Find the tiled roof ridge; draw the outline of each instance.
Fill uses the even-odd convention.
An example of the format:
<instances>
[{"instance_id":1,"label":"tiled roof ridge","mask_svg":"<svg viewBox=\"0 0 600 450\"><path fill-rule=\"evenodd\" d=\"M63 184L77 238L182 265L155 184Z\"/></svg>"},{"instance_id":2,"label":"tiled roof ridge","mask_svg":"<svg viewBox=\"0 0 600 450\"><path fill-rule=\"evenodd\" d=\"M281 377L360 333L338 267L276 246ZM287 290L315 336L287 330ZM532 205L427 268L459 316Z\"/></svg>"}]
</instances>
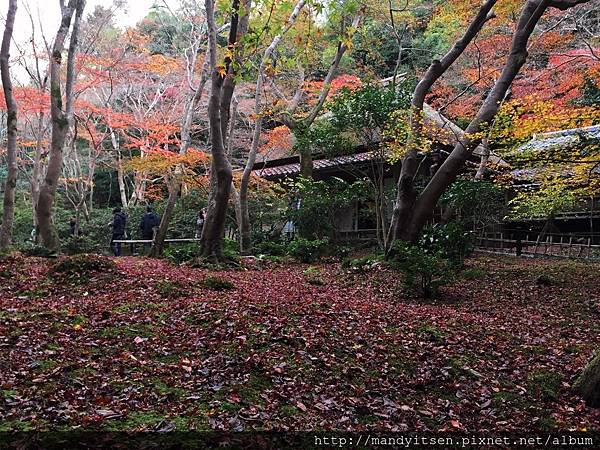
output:
<instances>
[{"instance_id":1,"label":"tiled roof ridge","mask_svg":"<svg viewBox=\"0 0 600 450\"><path fill-rule=\"evenodd\" d=\"M558 130L550 132L541 133L534 136L533 140L544 140L573 135L577 134L586 133L593 133L597 131L600 132L600 124L596 124L590 126L584 127L574 128L562 130Z\"/></svg>"}]
</instances>

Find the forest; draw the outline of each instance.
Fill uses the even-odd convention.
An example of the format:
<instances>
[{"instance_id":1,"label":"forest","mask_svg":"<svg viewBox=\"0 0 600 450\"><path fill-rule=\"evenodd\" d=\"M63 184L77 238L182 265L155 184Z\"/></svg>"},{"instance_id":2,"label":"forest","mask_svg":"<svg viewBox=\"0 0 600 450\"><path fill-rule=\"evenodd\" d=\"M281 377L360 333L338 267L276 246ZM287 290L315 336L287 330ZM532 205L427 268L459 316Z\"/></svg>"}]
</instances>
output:
<instances>
[{"instance_id":1,"label":"forest","mask_svg":"<svg viewBox=\"0 0 600 450\"><path fill-rule=\"evenodd\" d=\"M0 448L60 448L126 445L143 448L313 448L339 446L408 448L420 437L427 448L595 448L600 445L600 85L600 0L87 0L2 0L0 63Z\"/></svg>"}]
</instances>

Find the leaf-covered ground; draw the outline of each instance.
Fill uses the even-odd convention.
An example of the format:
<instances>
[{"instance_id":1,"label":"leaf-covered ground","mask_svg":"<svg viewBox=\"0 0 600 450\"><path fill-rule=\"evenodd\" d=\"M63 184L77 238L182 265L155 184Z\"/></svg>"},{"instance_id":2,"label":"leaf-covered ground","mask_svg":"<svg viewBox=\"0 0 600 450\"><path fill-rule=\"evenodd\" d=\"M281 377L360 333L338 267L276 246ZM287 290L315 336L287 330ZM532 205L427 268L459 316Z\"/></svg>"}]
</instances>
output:
<instances>
[{"instance_id":1,"label":"leaf-covered ground","mask_svg":"<svg viewBox=\"0 0 600 450\"><path fill-rule=\"evenodd\" d=\"M4 258L0 263L0 429L57 429L152 430L257 429L418 430L515 431L600 429L600 410L588 409L569 387L600 343L598 265L481 256L471 259L463 278L445 289L439 302L427 302L402 295L397 274L378 267L366 274L344 272L337 263L319 266L321 276L303 265L271 265L261 270L209 272L199 269L175 267L166 262L139 258L118 258L116 266L86 275L48 272L54 262L35 258ZM234 288L220 290L204 279L211 275L233 282Z\"/></svg>"}]
</instances>

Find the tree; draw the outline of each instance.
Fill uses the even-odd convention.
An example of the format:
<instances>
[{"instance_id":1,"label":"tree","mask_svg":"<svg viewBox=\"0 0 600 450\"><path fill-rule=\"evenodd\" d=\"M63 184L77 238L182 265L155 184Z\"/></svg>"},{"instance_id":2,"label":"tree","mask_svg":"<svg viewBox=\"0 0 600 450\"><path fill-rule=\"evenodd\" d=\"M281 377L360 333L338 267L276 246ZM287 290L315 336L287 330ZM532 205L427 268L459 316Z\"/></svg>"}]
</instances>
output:
<instances>
[{"instance_id":1,"label":"tree","mask_svg":"<svg viewBox=\"0 0 600 450\"><path fill-rule=\"evenodd\" d=\"M356 5L351 2L349 6L356 6L354 12L354 16L349 26L344 27L344 19L341 25L342 31L339 36L339 40L336 52L330 64L325 77L319 88L316 102L310 108L307 114L302 117L295 116L297 113L302 99L305 94L305 72L302 67L299 71L299 80L297 89L288 105L281 117L282 122L286 125L297 139L307 132L320 114L327 99L337 72L341 61L344 55L351 45L352 36L358 28L363 18L366 8L362 5ZM305 177L312 178L313 166L311 149L304 146L298 146L298 151L300 159L300 168L301 176Z\"/></svg>"},{"instance_id":2,"label":"tree","mask_svg":"<svg viewBox=\"0 0 600 450\"><path fill-rule=\"evenodd\" d=\"M206 53L202 66L199 79L196 84L194 77L200 46L205 37L205 32L199 32L196 22L200 14L194 13L188 20L191 27L189 33L191 41L189 47L185 49L186 69L186 83L188 91L181 122L179 155L185 155L191 144L191 130L194 112L201 99L208 76L208 66L210 59ZM156 257L162 254L164 242L176 203L181 190L181 185L184 169L183 165L177 165L167 181L167 185L169 194L166 205L161 218L161 222L155 237L150 256Z\"/></svg>"},{"instance_id":3,"label":"tree","mask_svg":"<svg viewBox=\"0 0 600 450\"><path fill-rule=\"evenodd\" d=\"M396 201L394 207L387 240L388 246L392 245L394 240L400 238L402 232L406 229L416 198L416 192L414 186L414 182L419 166L419 160L418 153L424 138L424 109L425 99L432 86L459 57L479 32L485 23L494 17L492 10L497 0L488 0L480 8L477 15L470 24L464 34L452 47L441 60L434 60L415 88L411 102L410 119L410 133L406 153L402 161L401 173L397 185Z\"/></svg>"},{"instance_id":4,"label":"tree","mask_svg":"<svg viewBox=\"0 0 600 450\"><path fill-rule=\"evenodd\" d=\"M240 254L245 255L250 253L252 246L250 228L250 215L248 205L248 194L250 178L257 154L261 137L262 125L264 111L263 109L262 98L266 68L270 61L275 50L283 38L295 23L302 9L306 5L306 0L299 0L296 4L293 10L282 29L273 39L264 51L260 63L258 70L255 92L255 105L254 110L255 120L251 146L248 154L248 158L241 177L238 197L240 214L238 226L240 238Z\"/></svg>"},{"instance_id":5,"label":"tree","mask_svg":"<svg viewBox=\"0 0 600 450\"><path fill-rule=\"evenodd\" d=\"M72 122L73 108L73 91L75 80L75 62L81 18L85 4L85 0L70 0L67 6L61 0L61 22L55 38L50 59L50 83L52 130L52 139L48 164L44 180L40 190L37 212L37 225L39 233L37 235L44 246L52 251L58 250L60 243L54 227L52 214L54 199L63 163L63 149L68 131ZM64 110L61 83L62 55L66 38L71 25L73 14L75 14L68 50L66 73Z\"/></svg>"},{"instance_id":6,"label":"tree","mask_svg":"<svg viewBox=\"0 0 600 450\"><path fill-rule=\"evenodd\" d=\"M17 163L17 105L12 90L12 84L9 65L10 48L13 30L17 7L17 0L9 0L9 4L0 52L0 71L6 105L7 105L7 159L8 171L5 183L2 223L0 230L0 251L4 251L9 247L11 243L17 175L18 170Z\"/></svg>"},{"instance_id":7,"label":"tree","mask_svg":"<svg viewBox=\"0 0 600 450\"><path fill-rule=\"evenodd\" d=\"M236 72L240 62L240 39L247 33L250 8L250 3L246 0L240 5L240 0L232 0L230 28L224 64L217 65L217 29L215 21L214 0L205 0L208 29L208 36L211 79L211 89L208 106L208 117L209 121L211 150L210 187L206 216L201 238L201 255L206 258L217 261L222 258L222 247L228 203L231 191L232 173L232 168L226 153L226 139L229 122L230 108L236 81Z\"/></svg>"},{"instance_id":8,"label":"tree","mask_svg":"<svg viewBox=\"0 0 600 450\"><path fill-rule=\"evenodd\" d=\"M491 0L484 3L478 14L468 27L464 36L458 41L441 61L434 61L416 88L413 98L411 116L411 141L406 155L403 160L402 172L399 180L397 197L390 229L391 241L398 239L409 241L415 241L438 201L448 187L456 178L468 158L484 138L483 132L495 116L512 83L527 59L529 39L541 17L549 7L565 10L590 0L528 0L523 7L513 35L509 54L501 73L485 100L448 157L432 177L423 191L418 195L414 188L414 180L418 167L417 148L422 129L422 113L424 100L434 82L441 77L464 50L488 19L495 1Z\"/></svg>"}]
</instances>

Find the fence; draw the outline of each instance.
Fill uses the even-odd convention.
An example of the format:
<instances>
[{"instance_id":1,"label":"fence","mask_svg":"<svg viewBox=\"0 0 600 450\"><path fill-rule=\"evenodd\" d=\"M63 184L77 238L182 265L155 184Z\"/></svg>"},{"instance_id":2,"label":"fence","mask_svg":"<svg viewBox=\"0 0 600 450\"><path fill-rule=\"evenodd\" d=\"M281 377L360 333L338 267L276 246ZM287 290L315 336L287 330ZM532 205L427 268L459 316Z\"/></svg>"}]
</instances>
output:
<instances>
[{"instance_id":1,"label":"fence","mask_svg":"<svg viewBox=\"0 0 600 450\"><path fill-rule=\"evenodd\" d=\"M576 235L554 234L548 234L541 237L535 234L526 234L524 239L515 238L515 234L511 233L497 232L499 233L484 233L477 238L476 245L479 250L496 253L513 254L519 254L531 256L547 256L567 258L590 259L600 259L600 247L597 243L600 238L600 234L584 233Z\"/></svg>"}]
</instances>

